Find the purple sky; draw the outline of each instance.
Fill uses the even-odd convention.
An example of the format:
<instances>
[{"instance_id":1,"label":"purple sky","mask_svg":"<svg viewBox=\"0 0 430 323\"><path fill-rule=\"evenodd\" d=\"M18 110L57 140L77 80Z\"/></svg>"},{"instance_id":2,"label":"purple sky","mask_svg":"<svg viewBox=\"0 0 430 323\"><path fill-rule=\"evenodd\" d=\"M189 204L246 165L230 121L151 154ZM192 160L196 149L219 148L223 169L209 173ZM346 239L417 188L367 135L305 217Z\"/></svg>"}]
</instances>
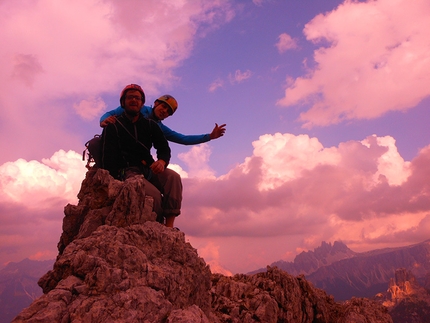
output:
<instances>
[{"instance_id":1,"label":"purple sky","mask_svg":"<svg viewBox=\"0 0 430 323\"><path fill-rule=\"evenodd\" d=\"M183 175L184 199L182 214L175 223L214 271L225 273L249 272L281 259L291 261L297 253L317 247L324 241L342 240L355 251L412 244L430 238L430 131L428 126L430 110L430 2L426 0L385 0L363 1L319 0L256 0L252 1L204 0L165 1L153 0L77 0L72 2L60 0L2 0L0 4L0 110L0 148L0 265L24 259L55 259L61 230L64 205L77 203L76 196L86 172L82 158L83 144L100 130L98 119L105 112L118 106L120 90L127 84L137 83L144 87L149 105L161 94L169 93L179 101L178 111L164 123L175 130L187 134L209 133L216 123L227 123L225 137L197 146L172 145L171 167Z\"/></svg>"}]
</instances>

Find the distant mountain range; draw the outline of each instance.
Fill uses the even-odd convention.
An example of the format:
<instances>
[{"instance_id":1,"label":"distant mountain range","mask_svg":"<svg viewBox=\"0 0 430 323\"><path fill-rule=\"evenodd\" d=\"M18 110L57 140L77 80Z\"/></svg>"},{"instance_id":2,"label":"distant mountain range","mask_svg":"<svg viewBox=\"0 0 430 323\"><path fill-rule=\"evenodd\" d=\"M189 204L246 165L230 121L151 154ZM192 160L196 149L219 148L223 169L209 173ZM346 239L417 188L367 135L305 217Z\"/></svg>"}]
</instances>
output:
<instances>
[{"instance_id":1,"label":"distant mountain range","mask_svg":"<svg viewBox=\"0 0 430 323\"><path fill-rule=\"evenodd\" d=\"M278 261L271 264L293 275L302 274L318 288L324 289L328 293L334 296L336 300L346 300L352 297L365 297L370 298L378 293L385 292L391 278L393 278L397 269L404 268L412 273L423 286L426 276L430 271L430 239L418 244L403 247L382 249L361 253L352 252L344 243L337 241L332 244L324 242L317 248L312 251L303 252L296 256L293 262ZM251 273L266 271L264 269L260 269Z\"/></svg>"},{"instance_id":2,"label":"distant mountain range","mask_svg":"<svg viewBox=\"0 0 430 323\"><path fill-rule=\"evenodd\" d=\"M20 262L12 262L0 270L0 322L11 322L14 317L24 308L29 306L33 300L42 295L42 289L38 286L37 281L48 271L52 269L54 260L40 261L36 261L25 259Z\"/></svg>"}]
</instances>

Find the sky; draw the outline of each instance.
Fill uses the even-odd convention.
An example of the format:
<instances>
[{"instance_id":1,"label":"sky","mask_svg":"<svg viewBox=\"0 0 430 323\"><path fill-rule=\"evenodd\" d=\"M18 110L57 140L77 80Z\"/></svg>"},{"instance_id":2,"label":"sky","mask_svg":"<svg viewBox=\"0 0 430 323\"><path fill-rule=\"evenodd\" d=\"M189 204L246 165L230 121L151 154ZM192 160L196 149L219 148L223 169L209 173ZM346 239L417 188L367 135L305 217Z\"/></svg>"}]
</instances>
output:
<instances>
[{"instance_id":1,"label":"sky","mask_svg":"<svg viewBox=\"0 0 430 323\"><path fill-rule=\"evenodd\" d=\"M55 259L66 204L77 204L77 195L86 172L82 154L85 142L100 132L99 119L102 114L117 107L121 90L126 84L137 83L144 88L148 106L163 94L172 94L178 101L178 111L163 123L178 132L186 134L210 133L215 124L227 123L225 136L193 147L171 143L172 157L170 167L181 174L184 188L182 213L174 223L214 271L225 274L246 273L280 260L292 261L298 253L319 247L322 242L342 241L355 252L414 244L430 238L430 39L430 2L426 0L300 0L75 0L0 0L0 130L0 266L27 258L38 260Z\"/></svg>"}]
</instances>

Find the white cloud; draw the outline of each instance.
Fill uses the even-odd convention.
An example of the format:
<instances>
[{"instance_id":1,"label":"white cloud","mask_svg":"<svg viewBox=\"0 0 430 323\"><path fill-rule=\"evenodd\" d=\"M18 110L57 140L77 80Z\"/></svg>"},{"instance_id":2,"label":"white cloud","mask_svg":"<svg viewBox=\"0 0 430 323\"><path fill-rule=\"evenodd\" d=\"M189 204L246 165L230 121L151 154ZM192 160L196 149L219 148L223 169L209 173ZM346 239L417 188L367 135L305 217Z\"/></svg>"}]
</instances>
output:
<instances>
[{"instance_id":1,"label":"white cloud","mask_svg":"<svg viewBox=\"0 0 430 323\"><path fill-rule=\"evenodd\" d=\"M405 0L379 0L365 2L347 1L331 12L318 15L305 26L304 32L308 40L317 43L321 42L324 44L314 52L315 67L311 68L307 76L296 78L292 84L287 87L284 98L278 101L280 105L288 106L303 104L308 109L299 116L305 127L329 125L352 119L367 119L376 118L390 111L410 109L430 94L429 84L430 80L430 61L427 56L430 51L430 8L426 0L409 1Z\"/></svg>"},{"instance_id":2,"label":"white cloud","mask_svg":"<svg viewBox=\"0 0 430 323\"><path fill-rule=\"evenodd\" d=\"M369 137L362 141L362 144L370 147L373 141L377 141L373 144L383 147L387 147L388 149L385 153L378 158L378 171L374 174L373 178L375 183L378 183L380 175L383 175L387 180L390 185L400 185L405 182L411 173L410 168L410 162L405 162L398 152L397 148L395 145L395 139L389 136L382 137L378 137L375 135Z\"/></svg>"},{"instance_id":3,"label":"white cloud","mask_svg":"<svg viewBox=\"0 0 430 323\"><path fill-rule=\"evenodd\" d=\"M253 142L254 150L253 157L258 157L262 159L262 163L261 167L262 173L262 180L258 189L273 189L278 187L286 182L300 177L303 170L310 170L314 168L318 165L337 165L340 161L340 153L334 148L324 148L317 138L310 138L306 135L295 136L291 134L285 134L277 133L273 135L266 134L260 137L258 141ZM245 164L245 168L249 168L250 159Z\"/></svg>"},{"instance_id":4,"label":"white cloud","mask_svg":"<svg viewBox=\"0 0 430 323\"><path fill-rule=\"evenodd\" d=\"M0 186L3 193L0 198L1 203L25 203L26 207L37 209L42 209L46 208L50 201L56 201L60 199L70 202L76 202L81 183L85 176L86 170L85 165L80 154L72 151L67 152L60 150L53 155L50 159L44 159L41 163L35 160L29 161L21 159L14 162L8 162L0 166Z\"/></svg>"},{"instance_id":5,"label":"white cloud","mask_svg":"<svg viewBox=\"0 0 430 323\"><path fill-rule=\"evenodd\" d=\"M169 163L168 168L173 170L178 173L181 177L182 178L187 178L189 177L187 172L183 170L181 166L176 164L170 164Z\"/></svg>"},{"instance_id":6,"label":"white cloud","mask_svg":"<svg viewBox=\"0 0 430 323\"><path fill-rule=\"evenodd\" d=\"M211 178L215 178L213 170L209 167L208 163L211 152L211 150L208 144L204 143L193 147L186 153L179 153L178 158L187 164L188 168L188 177L196 177Z\"/></svg>"}]
</instances>

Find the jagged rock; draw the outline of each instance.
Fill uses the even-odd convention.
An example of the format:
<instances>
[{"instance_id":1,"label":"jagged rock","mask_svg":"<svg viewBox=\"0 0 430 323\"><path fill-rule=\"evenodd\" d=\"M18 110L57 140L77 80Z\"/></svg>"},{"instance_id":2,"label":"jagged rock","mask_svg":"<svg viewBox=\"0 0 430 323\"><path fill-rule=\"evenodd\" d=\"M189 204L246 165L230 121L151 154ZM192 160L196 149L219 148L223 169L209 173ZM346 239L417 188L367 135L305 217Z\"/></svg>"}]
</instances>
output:
<instances>
[{"instance_id":1,"label":"jagged rock","mask_svg":"<svg viewBox=\"0 0 430 323\"><path fill-rule=\"evenodd\" d=\"M392 317L395 323L416 323L427 322L430 315L430 294L426 289L417 282L416 277L409 271L404 268L400 268L396 270L394 278L391 278L386 292L377 294L374 299L388 308L389 313Z\"/></svg>"},{"instance_id":2,"label":"jagged rock","mask_svg":"<svg viewBox=\"0 0 430 323\"><path fill-rule=\"evenodd\" d=\"M88 236L101 225L106 224L121 227L132 224L155 220L156 214L151 212L153 201L151 197L144 195L143 175L131 178L124 182L116 180L110 176L106 170L101 169L93 170L88 171L78 194L79 202L77 206L71 205L67 205L64 210L65 216L63 223L63 230L58 247L60 255L66 246L75 239L83 238Z\"/></svg>"},{"instance_id":3,"label":"jagged rock","mask_svg":"<svg viewBox=\"0 0 430 323\"><path fill-rule=\"evenodd\" d=\"M221 322L265 322L269 323L286 322L298 322L357 323L392 322L387 312L386 308L369 300L354 298L344 303L336 303L332 296L327 295L324 291L316 288L302 276L294 277L276 267L267 267L267 272L248 275L237 275L230 277L213 274L212 283L212 309L216 314Z\"/></svg>"},{"instance_id":4,"label":"jagged rock","mask_svg":"<svg viewBox=\"0 0 430 323\"><path fill-rule=\"evenodd\" d=\"M315 288L302 277L294 277L275 267L268 267L267 272L251 275L239 275L228 277L211 273L209 268L191 245L185 241L184 233L164 226L156 222L152 207L152 199L143 196L144 184L141 176L122 182L114 180L105 170L89 170L82 184L78 206L66 205L62 236L58 245L59 254L52 270L45 274L39 281L44 293L16 317L13 322L133 322L194 323L311 322L344 323L349 322L384 323L392 322L383 306L366 299L352 299L345 303L338 303L323 291Z\"/></svg>"}]
</instances>

